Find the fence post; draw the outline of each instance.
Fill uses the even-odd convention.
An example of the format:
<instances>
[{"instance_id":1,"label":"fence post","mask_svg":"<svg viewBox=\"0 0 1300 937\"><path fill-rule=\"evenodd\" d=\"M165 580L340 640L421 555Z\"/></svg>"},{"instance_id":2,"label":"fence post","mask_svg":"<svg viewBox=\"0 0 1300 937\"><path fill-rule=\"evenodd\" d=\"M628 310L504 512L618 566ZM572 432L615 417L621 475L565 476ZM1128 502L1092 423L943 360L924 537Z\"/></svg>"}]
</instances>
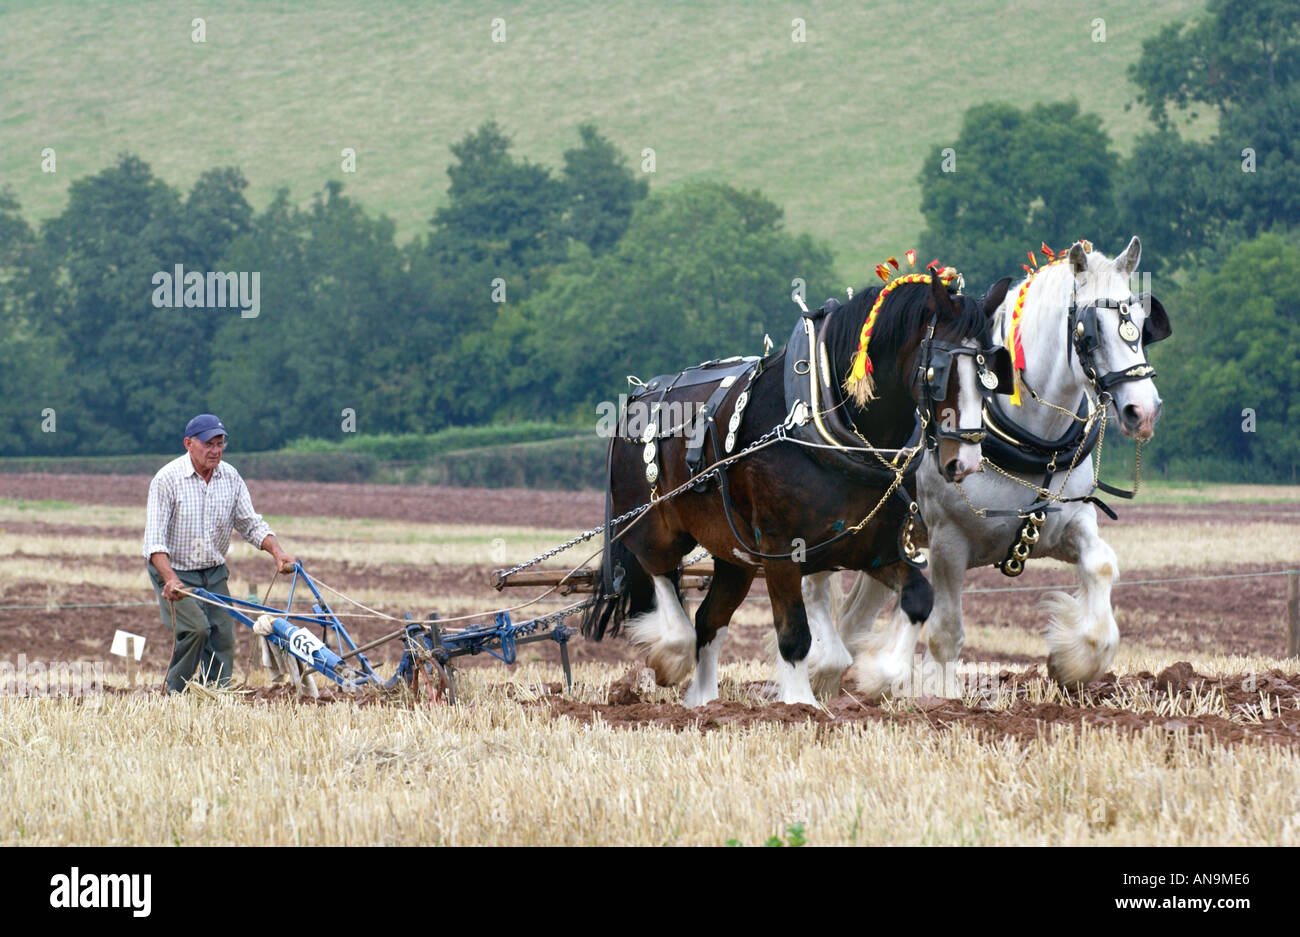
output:
<instances>
[{"instance_id":1,"label":"fence post","mask_svg":"<svg viewBox=\"0 0 1300 937\"><path fill-rule=\"evenodd\" d=\"M1287 603L1288 648L1288 657L1300 657L1300 570L1289 570L1288 580Z\"/></svg>"}]
</instances>

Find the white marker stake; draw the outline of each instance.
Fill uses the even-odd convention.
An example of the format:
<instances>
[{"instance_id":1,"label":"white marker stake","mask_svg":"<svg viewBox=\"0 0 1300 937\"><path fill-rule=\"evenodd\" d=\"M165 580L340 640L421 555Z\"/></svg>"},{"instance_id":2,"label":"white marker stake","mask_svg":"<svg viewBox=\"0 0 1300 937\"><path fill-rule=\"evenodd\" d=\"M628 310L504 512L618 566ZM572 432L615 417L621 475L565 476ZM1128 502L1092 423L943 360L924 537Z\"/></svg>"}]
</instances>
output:
<instances>
[{"instance_id":1,"label":"white marker stake","mask_svg":"<svg viewBox=\"0 0 1300 937\"><path fill-rule=\"evenodd\" d=\"M142 636L120 630L115 632L110 652L115 655L125 657L126 674L129 686L134 687L137 682L137 664L141 660L146 639Z\"/></svg>"}]
</instances>

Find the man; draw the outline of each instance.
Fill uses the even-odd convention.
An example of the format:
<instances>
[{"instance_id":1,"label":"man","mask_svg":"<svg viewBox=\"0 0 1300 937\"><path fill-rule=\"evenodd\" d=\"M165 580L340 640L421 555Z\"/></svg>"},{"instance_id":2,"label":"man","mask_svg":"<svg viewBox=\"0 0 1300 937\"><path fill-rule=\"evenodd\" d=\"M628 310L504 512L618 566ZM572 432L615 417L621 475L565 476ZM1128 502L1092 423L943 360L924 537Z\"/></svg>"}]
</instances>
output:
<instances>
[{"instance_id":1,"label":"man","mask_svg":"<svg viewBox=\"0 0 1300 937\"><path fill-rule=\"evenodd\" d=\"M181 692L198 667L200 678L228 685L232 674L235 649L234 619L223 609L184 595L181 589L202 587L218 594L229 594L224 557L229 548L232 526L248 542L271 554L279 572L291 572L296 561L281 549L271 529L254 510L247 487L236 469L221 460L227 441L226 428L215 415L201 413L186 424L184 439L186 454L167 464L154 476L149 489L143 551L165 626L174 629L175 644L166 680L167 692Z\"/></svg>"}]
</instances>

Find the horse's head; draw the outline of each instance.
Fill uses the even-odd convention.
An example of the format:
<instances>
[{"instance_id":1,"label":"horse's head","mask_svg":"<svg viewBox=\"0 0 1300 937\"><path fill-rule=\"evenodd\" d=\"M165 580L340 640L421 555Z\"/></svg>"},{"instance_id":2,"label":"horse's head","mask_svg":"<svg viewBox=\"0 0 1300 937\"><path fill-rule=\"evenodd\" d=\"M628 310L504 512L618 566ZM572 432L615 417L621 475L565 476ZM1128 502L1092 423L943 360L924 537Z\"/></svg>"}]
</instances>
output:
<instances>
[{"instance_id":1,"label":"horse's head","mask_svg":"<svg viewBox=\"0 0 1300 937\"><path fill-rule=\"evenodd\" d=\"M939 277L932 277L927 307L931 314L930 321L912 353L912 396L925 423L926 445L933 450L941 473L950 482L959 481L982 468L982 412L985 395L1010 392L1012 388L1012 363L1007 349L992 346L989 324L991 316L1001 303L1010 280L1000 281L979 301L960 293L950 292Z\"/></svg>"},{"instance_id":2,"label":"horse's head","mask_svg":"<svg viewBox=\"0 0 1300 937\"><path fill-rule=\"evenodd\" d=\"M1139 264L1141 249L1139 238L1133 237L1123 252L1111 261L1098 251L1087 251L1083 242L1072 245L1067 258L1074 280L1067 325L1072 367L1101 394L1110 398L1124 434L1143 440L1150 439L1163 406L1153 380L1155 372L1147 361L1145 347L1172 334L1168 316L1159 301L1152 294L1133 295L1129 280Z\"/></svg>"},{"instance_id":3,"label":"horse's head","mask_svg":"<svg viewBox=\"0 0 1300 937\"><path fill-rule=\"evenodd\" d=\"M880 411L903 415L906 397L923 419L926 448L934 452L940 472L948 481L959 481L982 468L982 413L984 397L992 393L1009 393L1012 387L1011 360L1006 349L992 347L989 319L1000 303L1009 281L1001 282L982 300L976 300L950 288L954 273L889 287L870 337L871 357L878 359L876 373L885 372L879 382L845 383L851 400L862 406L878 395L882 401L866 414L869 423L879 419ZM870 291L873 299L880 291Z\"/></svg>"}]
</instances>

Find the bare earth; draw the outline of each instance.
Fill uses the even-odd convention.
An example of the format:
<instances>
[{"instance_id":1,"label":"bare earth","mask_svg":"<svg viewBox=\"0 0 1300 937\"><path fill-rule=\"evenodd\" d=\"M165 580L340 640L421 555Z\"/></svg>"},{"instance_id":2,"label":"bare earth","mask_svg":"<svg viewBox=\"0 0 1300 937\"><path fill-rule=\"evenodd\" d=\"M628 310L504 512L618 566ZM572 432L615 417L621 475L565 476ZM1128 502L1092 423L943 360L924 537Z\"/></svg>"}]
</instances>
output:
<instances>
[{"instance_id":1,"label":"bare earth","mask_svg":"<svg viewBox=\"0 0 1300 937\"><path fill-rule=\"evenodd\" d=\"M936 725L969 724L992 735L1024 738L1056 724L1084 724L1129 732L1152 724L1211 735L1223 741L1267 740L1300 747L1300 675L1294 667L1257 675L1258 688L1238 692L1249 676L1197 677L1187 657L1219 654L1283 656L1284 578L1140 585L1115 590L1115 605L1124 641L1168 654L1162 671L1107 676L1088 688L1081 706L1018 699L1006 710L948 700L917 700L909 708L866 706L846 693L831 701L828 714L809 708L720 701L700 711L642 698L634 686L613 687L608 705L578 702L553 695L537 703L567 717L619 725L712 726L759 721L920 720ZM251 481L255 505L265 514L536 527L578 531L600 524L604 504L601 493L406 487ZM45 604L151 601L152 595L108 592L63 571L55 589L46 581L0 582L0 606L33 605L40 609L0 609L0 659L75 660L103 656L105 635L119 628L146 635L156 666L163 666L172 642L155 606L45 610ZM312 572L344 589L399 590L409 594L499 598L489 585L490 565L442 564L431 570L336 561L313 562ZM1300 527L1300 505L1213 504L1119 505L1122 524L1171 523L1224 527L1223 569L1241 572L1282 567L1232 563L1231 525L1245 521ZM964 599L969 639L964 659L1030 667L1011 681L1017 685L1046 679L1042 658L981 647L981 629L1037 629L1036 592L984 594L971 590ZM142 507L149 480L146 476L0 475L0 498ZM1168 717L1116 708L1117 693L1131 693L1138 683L1155 696L1221 690L1229 707L1257 706L1261 689L1281 703L1280 717L1253 726L1211 715ZM1046 585L1074 586L1073 574L1031 566L1013 583L991 568L969 574L967 590ZM722 662L765 660L770 625L744 622L731 627ZM637 658L618 637L599 644L577 639L570 644L574 661L622 664L635 676ZM96 568L132 573L144 562L133 550L139 531L97 527L94 535L124 538L123 554L92 558ZM55 523L19 521L4 525L10 534L81 535L89 529L70 516ZM1195 575L1198 570L1166 567L1146 572L1128 558L1125 580ZM264 559L243 559L230 564L236 581L265 581ZM521 650L521 660L555 660L556 649L544 642ZM381 624L357 625L353 636L362 642L385 632ZM453 605L411 611L421 616L435 610L444 616L470 611ZM463 666L502 666L487 658L462 660ZM248 652L247 634L240 628L241 664ZM750 602L745 609L766 611L763 602ZM392 663L381 650L373 657Z\"/></svg>"}]
</instances>

